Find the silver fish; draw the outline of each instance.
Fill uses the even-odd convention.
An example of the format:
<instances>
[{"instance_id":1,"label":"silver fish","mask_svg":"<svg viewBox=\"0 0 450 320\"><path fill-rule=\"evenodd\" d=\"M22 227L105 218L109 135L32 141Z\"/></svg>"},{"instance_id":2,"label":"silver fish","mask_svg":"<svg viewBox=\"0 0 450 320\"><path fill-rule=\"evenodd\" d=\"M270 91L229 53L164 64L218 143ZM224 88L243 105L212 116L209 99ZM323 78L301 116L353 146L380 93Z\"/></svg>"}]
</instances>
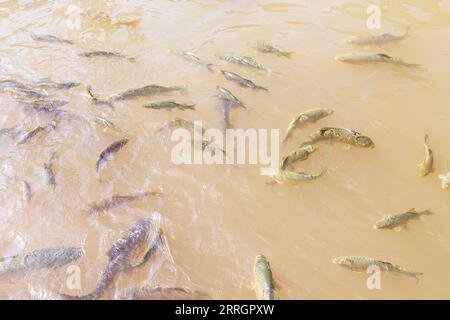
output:
<instances>
[{"instance_id":1,"label":"silver fish","mask_svg":"<svg viewBox=\"0 0 450 320\"><path fill-rule=\"evenodd\" d=\"M399 65L409 67L420 67L420 65L418 64L409 63L404 61L400 58L391 56L383 53L356 52L358 53L352 53L340 55L335 57L335 60L342 62L353 63L357 64L360 63L385 63Z\"/></svg>"},{"instance_id":2,"label":"silver fish","mask_svg":"<svg viewBox=\"0 0 450 320\"><path fill-rule=\"evenodd\" d=\"M418 280L417 276L424 274L419 272L414 272L408 271L401 267L397 265L391 263L387 261L384 261L364 256L344 256L333 259L333 263L350 269L353 271L361 272L365 272L369 267L374 266L379 267L381 271L393 272L406 275Z\"/></svg>"},{"instance_id":3,"label":"silver fish","mask_svg":"<svg viewBox=\"0 0 450 320\"><path fill-rule=\"evenodd\" d=\"M175 50L175 54L178 56L187 60L195 63L202 66L206 67L209 71L214 72L214 71L212 68L213 64L209 63L204 61L198 57L193 53L188 51L179 50Z\"/></svg>"},{"instance_id":4,"label":"silver fish","mask_svg":"<svg viewBox=\"0 0 450 320\"><path fill-rule=\"evenodd\" d=\"M57 268L68 264L80 258L83 254L82 248L70 247L50 247L48 248L42 249L10 257L0 258L0 275L22 272L32 271L51 268Z\"/></svg>"},{"instance_id":5,"label":"silver fish","mask_svg":"<svg viewBox=\"0 0 450 320\"><path fill-rule=\"evenodd\" d=\"M218 97L221 99L229 101L234 105L243 107L243 108L248 110L248 108L242 101L232 94L229 90L225 88L220 86L216 86L216 88L218 92Z\"/></svg>"},{"instance_id":6,"label":"silver fish","mask_svg":"<svg viewBox=\"0 0 450 320\"><path fill-rule=\"evenodd\" d=\"M291 52L282 51L274 46L262 41L256 41L258 42L254 42L250 43L250 46L260 52L265 53L269 53L274 54L278 56L282 56L290 59L293 53Z\"/></svg>"},{"instance_id":7,"label":"silver fish","mask_svg":"<svg viewBox=\"0 0 450 320\"><path fill-rule=\"evenodd\" d=\"M223 53L218 53L217 55L220 59L231 63L238 64L251 67L257 69L262 70L270 73L270 69L261 64L251 57L245 56L241 56L237 54L229 52L225 52Z\"/></svg>"},{"instance_id":8,"label":"silver fish","mask_svg":"<svg viewBox=\"0 0 450 320\"><path fill-rule=\"evenodd\" d=\"M170 111L173 109L183 110L182 111L189 109L192 110L195 110L195 104L191 104L179 103L175 101L157 101L159 102L154 102L149 104L143 105L143 108L156 109L165 109Z\"/></svg>"},{"instance_id":9,"label":"silver fish","mask_svg":"<svg viewBox=\"0 0 450 320\"><path fill-rule=\"evenodd\" d=\"M256 90L261 90L268 91L268 89L264 87L257 85L252 81L241 76L235 73L223 70L221 70L221 72L225 77L228 80L237 83L239 86L249 88Z\"/></svg>"}]
</instances>

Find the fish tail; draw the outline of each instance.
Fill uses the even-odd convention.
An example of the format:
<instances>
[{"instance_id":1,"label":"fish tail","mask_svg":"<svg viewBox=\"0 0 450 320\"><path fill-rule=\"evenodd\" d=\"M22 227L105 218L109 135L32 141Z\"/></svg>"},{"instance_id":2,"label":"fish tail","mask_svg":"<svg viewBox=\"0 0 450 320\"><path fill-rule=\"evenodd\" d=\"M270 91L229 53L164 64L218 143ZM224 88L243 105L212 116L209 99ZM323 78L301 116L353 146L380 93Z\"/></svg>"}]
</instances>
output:
<instances>
[{"instance_id":1,"label":"fish tail","mask_svg":"<svg viewBox=\"0 0 450 320\"><path fill-rule=\"evenodd\" d=\"M428 209L424 210L420 212L419 211L419 215L433 215L434 213Z\"/></svg>"},{"instance_id":2,"label":"fish tail","mask_svg":"<svg viewBox=\"0 0 450 320\"><path fill-rule=\"evenodd\" d=\"M280 54L285 57L289 59L292 57L293 53L294 52L281 52Z\"/></svg>"},{"instance_id":3,"label":"fish tail","mask_svg":"<svg viewBox=\"0 0 450 320\"><path fill-rule=\"evenodd\" d=\"M419 272L414 272L402 270L399 271L399 272L409 277L413 278L418 284L419 280L418 276L420 276L424 274L425 273Z\"/></svg>"},{"instance_id":4,"label":"fish tail","mask_svg":"<svg viewBox=\"0 0 450 320\"><path fill-rule=\"evenodd\" d=\"M99 171L102 161L102 159L99 159L96 163L96 173L99 173Z\"/></svg>"},{"instance_id":5,"label":"fish tail","mask_svg":"<svg viewBox=\"0 0 450 320\"><path fill-rule=\"evenodd\" d=\"M261 86L256 86L255 88L258 90L262 90L268 92L269 92L269 89L265 87Z\"/></svg>"}]
</instances>

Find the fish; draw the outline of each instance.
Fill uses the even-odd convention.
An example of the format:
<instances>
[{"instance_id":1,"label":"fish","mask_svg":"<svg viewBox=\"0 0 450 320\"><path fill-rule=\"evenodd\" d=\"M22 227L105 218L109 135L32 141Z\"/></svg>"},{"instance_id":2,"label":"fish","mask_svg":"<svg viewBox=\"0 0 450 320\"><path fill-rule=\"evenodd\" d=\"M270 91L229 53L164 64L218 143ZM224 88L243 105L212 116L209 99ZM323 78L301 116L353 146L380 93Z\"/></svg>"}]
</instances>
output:
<instances>
[{"instance_id":1,"label":"fish","mask_svg":"<svg viewBox=\"0 0 450 320\"><path fill-rule=\"evenodd\" d=\"M94 50L96 51L91 51L80 53L79 54L80 57L92 58L96 57L115 58L121 58L126 59L132 62L135 62L135 58L131 57L129 57L121 53L112 51L98 50Z\"/></svg>"},{"instance_id":2,"label":"fish","mask_svg":"<svg viewBox=\"0 0 450 320\"><path fill-rule=\"evenodd\" d=\"M220 99L223 114L222 116L222 120L224 127L225 130L229 128L231 128L231 107L232 107L234 103L232 101L228 100Z\"/></svg>"},{"instance_id":3,"label":"fish","mask_svg":"<svg viewBox=\"0 0 450 320\"><path fill-rule=\"evenodd\" d=\"M26 133L17 143L17 145L19 145L24 144L28 142L33 138L35 137L40 133L46 130L47 126L39 126Z\"/></svg>"},{"instance_id":4,"label":"fish","mask_svg":"<svg viewBox=\"0 0 450 320\"><path fill-rule=\"evenodd\" d=\"M267 88L257 85L252 81L241 76L235 73L223 70L221 70L221 72L225 77L228 80L237 83L239 86L249 88L256 90L260 90L269 91Z\"/></svg>"},{"instance_id":5,"label":"fish","mask_svg":"<svg viewBox=\"0 0 450 320\"><path fill-rule=\"evenodd\" d=\"M326 140L336 140L353 146L365 148L372 148L375 146L373 141L368 137L363 135L356 131L352 129L346 128L328 127L324 127L311 135L309 140L303 143L302 146L315 143L319 141Z\"/></svg>"},{"instance_id":6,"label":"fish","mask_svg":"<svg viewBox=\"0 0 450 320\"><path fill-rule=\"evenodd\" d=\"M199 65L206 67L209 71L214 72L214 71L212 68L213 64L209 63L204 61L198 57L193 53L188 51L180 50L175 50L175 54L180 57L192 62L193 62Z\"/></svg>"},{"instance_id":7,"label":"fish","mask_svg":"<svg viewBox=\"0 0 450 320\"><path fill-rule=\"evenodd\" d=\"M181 127L186 129L189 130L195 131L200 133L205 134L205 129L204 131L203 127L196 126L196 124L192 121L177 117L177 118L174 119L167 122L159 127L155 132L159 132L165 129L172 129Z\"/></svg>"},{"instance_id":8,"label":"fish","mask_svg":"<svg viewBox=\"0 0 450 320\"><path fill-rule=\"evenodd\" d=\"M254 42L250 43L250 46L260 52L265 53L269 53L274 54L278 56L282 56L290 59L293 53L291 52L282 51L274 46L262 41L256 41L258 42Z\"/></svg>"},{"instance_id":9,"label":"fish","mask_svg":"<svg viewBox=\"0 0 450 320\"><path fill-rule=\"evenodd\" d=\"M120 195L116 194L109 198L103 200L97 203L92 203L86 211L90 214L95 214L102 213L122 205L135 201L142 199L149 196L162 196L163 194L162 188L158 188L144 192L142 192L126 195Z\"/></svg>"},{"instance_id":10,"label":"fish","mask_svg":"<svg viewBox=\"0 0 450 320\"><path fill-rule=\"evenodd\" d=\"M174 119L167 122L163 125L161 127L158 131L160 131L163 129L172 129L176 128L181 127L185 128L189 130L194 130L195 126L194 122L189 120L186 120L182 118L178 118L178 117Z\"/></svg>"},{"instance_id":11,"label":"fish","mask_svg":"<svg viewBox=\"0 0 450 320\"><path fill-rule=\"evenodd\" d=\"M303 112L289 123L284 136L281 142L286 142L291 135L294 129L305 123L310 122L315 122L334 113L334 110L327 108L315 108L313 109L309 109Z\"/></svg>"},{"instance_id":12,"label":"fish","mask_svg":"<svg viewBox=\"0 0 450 320\"><path fill-rule=\"evenodd\" d=\"M92 101L95 105L106 105L112 109L114 109L112 102L105 100L100 99L93 91L92 86L88 85L86 88L86 90Z\"/></svg>"},{"instance_id":13,"label":"fish","mask_svg":"<svg viewBox=\"0 0 450 320\"><path fill-rule=\"evenodd\" d=\"M235 64L238 64L246 66L265 71L266 72L270 72L270 69L261 64L251 57L247 56L241 56L237 54L229 52L225 52L223 53L218 53L217 55L219 59Z\"/></svg>"},{"instance_id":14,"label":"fish","mask_svg":"<svg viewBox=\"0 0 450 320\"><path fill-rule=\"evenodd\" d=\"M53 191L56 187L56 181L54 172L53 167L53 160L55 157L56 153L52 153L48 161L49 162L44 163L44 167L46 180L47 185L53 189Z\"/></svg>"},{"instance_id":15,"label":"fish","mask_svg":"<svg viewBox=\"0 0 450 320\"><path fill-rule=\"evenodd\" d=\"M26 253L4 258L0 258L0 276L15 273L19 273L44 269L56 268L64 266L77 260L83 256L83 249L76 247L51 247L33 251Z\"/></svg>"},{"instance_id":16,"label":"fish","mask_svg":"<svg viewBox=\"0 0 450 320\"><path fill-rule=\"evenodd\" d=\"M442 181L441 186L442 189L446 189L450 187L450 172L446 174L441 174L437 177Z\"/></svg>"},{"instance_id":17,"label":"fish","mask_svg":"<svg viewBox=\"0 0 450 320\"><path fill-rule=\"evenodd\" d=\"M98 159L96 163L96 171L98 174L101 164L107 161L110 157L112 155L116 153L122 149L129 141L129 139L125 138L114 142L101 152Z\"/></svg>"},{"instance_id":18,"label":"fish","mask_svg":"<svg viewBox=\"0 0 450 320\"><path fill-rule=\"evenodd\" d=\"M12 97L16 100L20 102L22 100L30 99L33 100L41 100L50 98L49 94L45 91L40 92L31 88L12 88L5 90L5 91L9 92Z\"/></svg>"},{"instance_id":19,"label":"fish","mask_svg":"<svg viewBox=\"0 0 450 320\"><path fill-rule=\"evenodd\" d=\"M59 89L63 89L65 90L77 87L81 84L77 82L56 82L49 79L40 79L29 84L29 86L34 87L40 88Z\"/></svg>"},{"instance_id":20,"label":"fish","mask_svg":"<svg viewBox=\"0 0 450 320\"><path fill-rule=\"evenodd\" d=\"M217 154L221 154L226 157L226 151L219 147L211 141L206 139L202 140L191 140L191 144L198 150L209 152L214 156Z\"/></svg>"},{"instance_id":21,"label":"fish","mask_svg":"<svg viewBox=\"0 0 450 320\"><path fill-rule=\"evenodd\" d=\"M406 212L398 214L394 214L386 216L380 220L375 223L373 227L375 229L397 229L402 226L407 224L409 220L416 219L423 215L428 215L433 214L429 210L425 210L420 212L418 212L413 208Z\"/></svg>"},{"instance_id":22,"label":"fish","mask_svg":"<svg viewBox=\"0 0 450 320\"><path fill-rule=\"evenodd\" d=\"M166 109L170 111L173 109L178 109L183 111L188 109L193 110L195 110L195 104L190 104L180 103L173 101L161 101L157 102L154 102L149 104L143 105L143 108L160 109Z\"/></svg>"},{"instance_id":23,"label":"fish","mask_svg":"<svg viewBox=\"0 0 450 320\"><path fill-rule=\"evenodd\" d=\"M146 285L147 286L130 288L118 294L118 299L125 300L204 300L209 299L209 295L203 292L197 290L193 291L186 288L180 287L165 287Z\"/></svg>"},{"instance_id":24,"label":"fish","mask_svg":"<svg viewBox=\"0 0 450 320\"><path fill-rule=\"evenodd\" d=\"M398 57L394 57L384 53L357 52L358 53L352 53L336 56L335 60L342 62L351 63L356 63L354 64L361 63L386 63L404 66L409 67L419 67L422 65L410 63L404 61Z\"/></svg>"},{"instance_id":25,"label":"fish","mask_svg":"<svg viewBox=\"0 0 450 320\"><path fill-rule=\"evenodd\" d=\"M56 112L61 110L59 108L69 103L68 102L67 100L51 99L47 98L34 99L20 98L16 98L16 101L22 105L27 107L31 107L34 111L51 113Z\"/></svg>"},{"instance_id":26,"label":"fish","mask_svg":"<svg viewBox=\"0 0 450 320\"><path fill-rule=\"evenodd\" d=\"M17 89L24 89L22 90L31 89L27 85L17 80L11 79L4 79L0 80L0 88L1 90L8 89L12 89L10 88Z\"/></svg>"},{"instance_id":27,"label":"fish","mask_svg":"<svg viewBox=\"0 0 450 320\"><path fill-rule=\"evenodd\" d=\"M73 45L74 43L73 41L60 38L56 36L52 35L31 35L32 39L36 41L52 43L65 44L69 45Z\"/></svg>"},{"instance_id":28,"label":"fish","mask_svg":"<svg viewBox=\"0 0 450 320\"><path fill-rule=\"evenodd\" d=\"M116 132L120 133L124 133L125 131L111 121L106 118L100 116L94 115L84 115L84 118L88 121L104 127L105 131L107 129L111 129Z\"/></svg>"},{"instance_id":29,"label":"fish","mask_svg":"<svg viewBox=\"0 0 450 320\"><path fill-rule=\"evenodd\" d=\"M426 176L434 171L433 165L434 159L433 153L431 149L429 148L428 143L428 135L425 135L424 141L425 153L425 159L422 163L418 165L420 169L420 172L421 176Z\"/></svg>"},{"instance_id":30,"label":"fish","mask_svg":"<svg viewBox=\"0 0 450 320\"><path fill-rule=\"evenodd\" d=\"M18 126L12 126L14 127L9 127L0 129L0 137L5 135L8 136L15 137L21 133L21 131Z\"/></svg>"},{"instance_id":31,"label":"fish","mask_svg":"<svg viewBox=\"0 0 450 320\"><path fill-rule=\"evenodd\" d=\"M216 88L218 92L218 97L221 99L226 100L230 102L234 105L239 106L247 110L249 109L242 101L232 94L229 90L225 88L220 86L216 86Z\"/></svg>"},{"instance_id":32,"label":"fish","mask_svg":"<svg viewBox=\"0 0 450 320\"><path fill-rule=\"evenodd\" d=\"M310 154L314 152L318 149L316 146L310 145L306 145L301 147L300 147L295 150L288 155L282 158L281 165L280 163L280 168L281 170L285 170L288 166L297 161L302 161L307 159Z\"/></svg>"},{"instance_id":33,"label":"fish","mask_svg":"<svg viewBox=\"0 0 450 320\"><path fill-rule=\"evenodd\" d=\"M22 184L23 194L23 198L26 202L30 202L32 198L33 195L30 184L26 181L24 180L20 180L21 186Z\"/></svg>"},{"instance_id":34,"label":"fish","mask_svg":"<svg viewBox=\"0 0 450 320\"><path fill-rule=\"evenodd\" d=\"M418 281L418 276L424 274L419 272L414 272L408 271L401 267L390 262L386 261L378 260L370 257L362 256L343 256L332 259L332 261L334 264L342 266L358 272L365 272L369 267L374 266L379 267L381 271L393 272L396 273L403 274L407 276L412 277Z\"/></svg>"},{"instance_id":35,"label":"fish","mask_svg":"<svg viewBox=\"0 0 450 320\"><path fill-rule=\"evenodd\" d=\"M267 183L270 184L276 183L281 184L286 181L291 181L295 182L304 181L311 181L319 178L327 171L324 169L318 174L309 174L304 172L300 172L285 170L280 169L276 170L269 169L265 170L262 169L262 175L272 177L272 182Z\"/></svg>"},{"instance_id":36,"label":"fish","mask_svg":"<svg viewBox=\"0 0 450 320\"><path fill-rule=\"evenodd\" d=\"M359 36L349 39L344 40L344 43L349 44L362 46L373 45L378 45L385 44L391 42L399 41L403 39L407 36L409 29L408 27L405 32L401 35L397 35L390 33L384 33L380 35Z\"/></svg>"},{"instance_id":37,"label":"fish","mask_svg":"<svg viewBox=\"0 0 450 320\"><path fill-rule=\"evenodd\" d=\"M121 238L116 241L107 253L108 262L106 268L98 280L95 288L88 294L80 296L74 296L63 294L60 295L66 299L94 300L101 298L106 290L109 289L121 272L127 270L134 268L142 263L143 259L148 258L147 254L151 248L151 245L155 242L151 238L151 230L152 220L149 218L145 218L140 220ZM161 236L158 233L157 237Z\"/></svg>"},{"instance_id":38,"label":"fish","mask_svg":"<svg viewBox=\"0 0 450 320\"><path fill-rule=\"evenodd\" d=\"M260 254L256 256L254 264L253 275L254 273L254 289L258 300L274 300L274 283L271 269L268 261L265 256Z\"/></svg>"},{"instance_id":39,"label":"fish","mask_svg":"<svg viewBox=\"0 0 450 320\"><path fill-rule=\"evenodd\" d=\"M151 95L169 92L178 91L183 91L187 89L185 87L175 86L168 87L157 85L151 84L153 85L148 85L138 88L134 89L130 89L118 94L114 95L107 100L109 101L128 100Z\"/></svg>"}]
</instances>

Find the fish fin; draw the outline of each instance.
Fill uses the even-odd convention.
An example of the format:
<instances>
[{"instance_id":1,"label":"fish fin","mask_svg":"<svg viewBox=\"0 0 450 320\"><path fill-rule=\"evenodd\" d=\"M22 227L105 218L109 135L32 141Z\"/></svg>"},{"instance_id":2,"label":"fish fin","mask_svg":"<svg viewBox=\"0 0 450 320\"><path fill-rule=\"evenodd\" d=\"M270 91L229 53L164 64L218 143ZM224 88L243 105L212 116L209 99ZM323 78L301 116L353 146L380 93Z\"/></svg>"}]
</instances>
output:
<instances>
[{"instance_id":1,"label":"fish fin","mask_svg":"<svg viewBox=\"0 0 450 320\"><path fill-rule=\"evenodd\" d=\"M208 63L207 65L206 63L206 67L210 72L214 72L214 69L212 68L214 65L215 64Z\"/></svg>"}]
</instances>

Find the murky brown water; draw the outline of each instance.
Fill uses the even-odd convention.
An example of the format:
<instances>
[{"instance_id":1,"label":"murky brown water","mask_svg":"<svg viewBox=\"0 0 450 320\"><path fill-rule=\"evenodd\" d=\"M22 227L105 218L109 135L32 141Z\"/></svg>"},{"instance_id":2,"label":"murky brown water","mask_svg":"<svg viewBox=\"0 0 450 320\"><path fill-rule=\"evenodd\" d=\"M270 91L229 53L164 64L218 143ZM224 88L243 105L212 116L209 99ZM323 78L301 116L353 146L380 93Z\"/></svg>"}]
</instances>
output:
<instances>
[{"instance_id":1,"label":"murky brown water","mask_svg":"<svg viewBox=\"0 0 450 320\"><path fill-rule=\"evenodd\" d=\"M115 134L76 120L59 119L57 129L27 144L16 146L17 139L1 136L0 217L0 257L56 245L82 246L86 255L76 263L82 270L82 291L66 289L66 268L1 277L0 298L55 298L58 292L77 294L90 292L106 264L106 250L140 218L159 211L159 222L165 233L165 245L143 268L123 274L115 284L116 291L137 285L179 286L205 291L216 299L252 299L252 267L256 253L266 254L280 287L275 296L280 299L333 299L450 298L450 192L442 190L436 174L450 172L450 81L450 1L378 1L382 8L382 30L402 32L409 24L411 33L402 41L376 49L423 65L427 70L410 70L387 65L354 66L334 61L334 55L365 49L342 44L342 38L366 33L367 1L327 0L323 1L89 1L48 2L0 1L0 76L30 81L47 77L58 81L80 81L83 86L56 93L71 101L64 109L79 114L96 113L107 117L128 131L124 134ZM319 151L297 167L311 173L327 167L327 174L312 183L268 187L257 166L176 166L170 162L170 134L155 135L154 125L180 116L193 120L202 120L207 127L221 127L215 96L215 85L225 85L252 108L249 112L239 108L231 111L234 128L283 128L300 112L310 107L325 106L336 110L332 116L297 131L281 153L287 153L318 127L329 125L352 127L373 138L376 149L347 149L339 144L321 144ZM197 103L197 111L162 111L142 109L140 105L152 99L141 99L117 103L115 110L93 105L83 88L90 83L98 94L106 95L151 83L188 86L188 93L160 96ZM367 274L352 273L331 263L333 257L352 254L367 255L390 260L409 269L424 272L418 284L405 277L383 274L380 291L366 289ZM161 185L166 193L162 199L149 198L95 217L82 212L89 203L112 195L137 192ZM18 126L26 131L51 120L52 116L25 111L6 93L0 94L0 128ZM411 223L403 232L374 231L371 224L386 214L412 209L430 209L436 214ZM214 53L222 50L251 55L275 71L270 76L218 60ZM109 144L125 135L131 142L107 164L98 180L94 165L100 152ZM227 82L218 71L222 68L235 71L270 89L270 93L250 91ZM423 134L428 133L436 161L436 172L425 178L419 177L417 164L423 160ZM255 52L246 43L252 40L265 40L295 54L291 60ZM170 49L190 50L217 65L215 74L172 55ZM115 50L136 58L136 63L118 59L88 59L77 56L82 50ZM46 187L43 164L55 150L56 191ZM31 33L56 35L76 42L73 46L37 42L30 38ZM115 25L92 17L99 11L106 11L115 20L142 19L136 27ZM71 3L90 13L81 16L80 29L74 28L66 12ZM11 177L28 180L34 194L30 204L23 201L20 186ZM106 297L115 295L112 289Z\"/></svg>"}]
</instances>

